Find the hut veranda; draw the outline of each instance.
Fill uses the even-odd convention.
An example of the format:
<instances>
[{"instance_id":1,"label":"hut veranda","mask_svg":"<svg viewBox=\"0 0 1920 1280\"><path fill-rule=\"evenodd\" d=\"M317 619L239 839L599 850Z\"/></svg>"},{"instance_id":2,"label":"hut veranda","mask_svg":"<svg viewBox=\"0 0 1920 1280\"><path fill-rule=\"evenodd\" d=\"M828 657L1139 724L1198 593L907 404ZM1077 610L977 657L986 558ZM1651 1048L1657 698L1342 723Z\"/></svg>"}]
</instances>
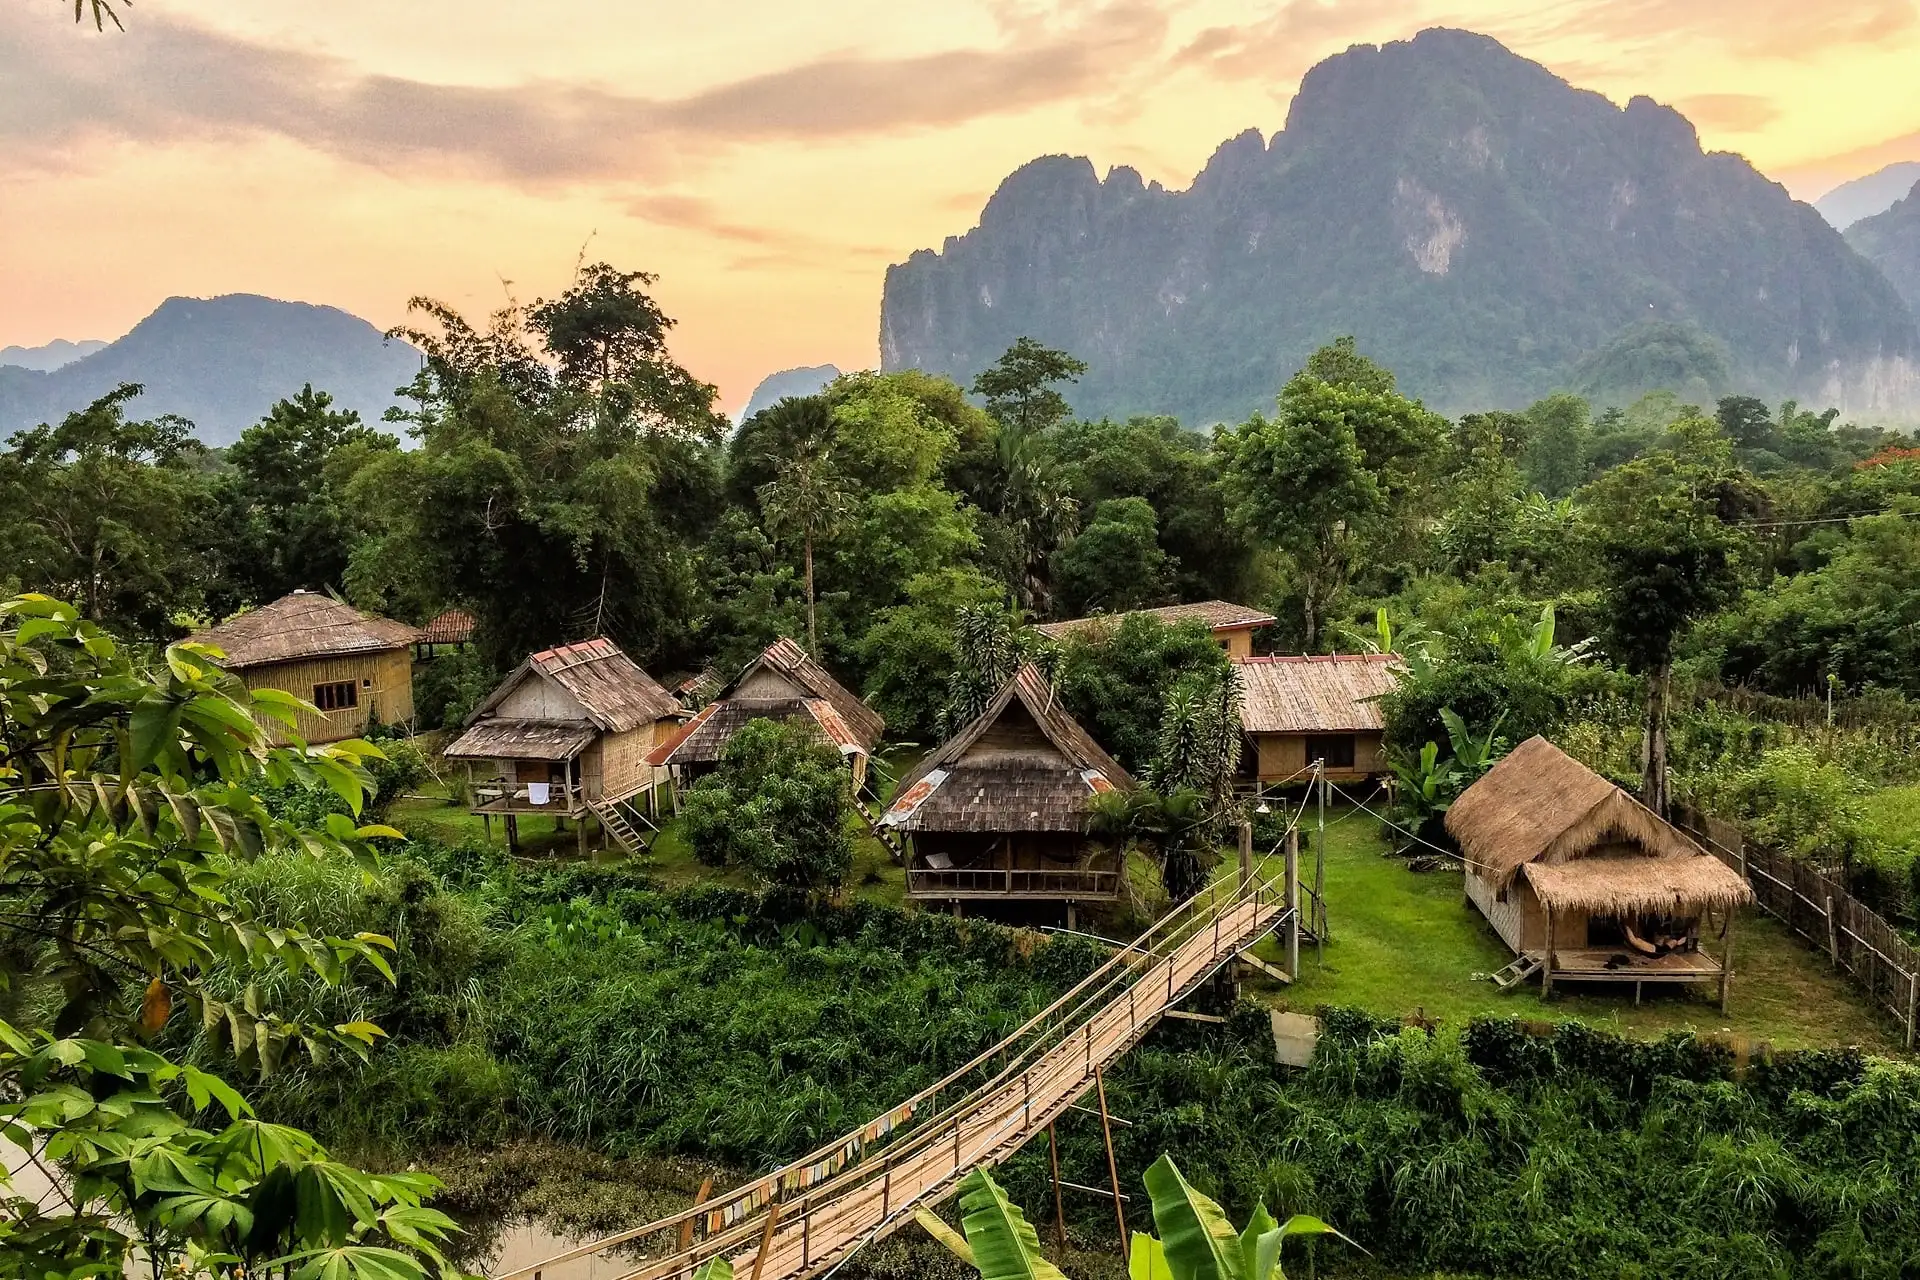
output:
<instances>
[{"instance_id":1,"label":"hut veranda","mask_svg":"<svg viewBox=\"0 0 1920 1280\"><path fill-rule=\"evenodd\" d=\"M1744 879L1643 804L1539 736L1522 743L1465 791L1446 814L1445 826L1464 854L1466 893L1519 958L1498 979L1508 986L1540 973L1545 994L1557 979L1634 983L1637 998L1644 983L1717 983L1723 1009L1732 975L1733 918L1754 896Z\"/></svg>"},{"instance_id":2,"label":"hut veranda","mask_svg":"<svg viewBox=\"0 0 1920 1280\"><path fill-rule=\"evenodd\" d=\"M1092 833L1092 797L1107 791L1130 790L1137 784L1067 712L1038 668L1024 665L976 718L932 752L904 780L880 824L911 838L907 890L913 899L949 902L957 912L963 902L1034 900L1065 902L1070 928L1076 903L1117 899L1122 872L1120 842L1098 840Z\"/></svg>"}]
</instances>

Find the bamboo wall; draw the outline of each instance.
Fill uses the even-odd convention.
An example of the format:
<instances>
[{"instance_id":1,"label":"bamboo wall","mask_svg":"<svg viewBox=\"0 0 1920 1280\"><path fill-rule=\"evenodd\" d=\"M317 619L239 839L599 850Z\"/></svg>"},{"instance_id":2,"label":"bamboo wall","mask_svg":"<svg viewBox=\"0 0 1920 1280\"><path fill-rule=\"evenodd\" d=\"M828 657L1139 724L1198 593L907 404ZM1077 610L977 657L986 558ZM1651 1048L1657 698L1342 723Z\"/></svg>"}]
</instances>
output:
<instances>
[{"instance_id":1,"label":"bamboo wall","mask_svg":"<svg viewBox=\"0 0 1920 1280\"><path fill-rule=\"evenodd\" d=\"M1308 767L1306 740L1308 736L1329 736L1296 734L1254 734L1259 780L1270 782L1303 777ZM1329 768L1325 775L1335 782L1358 781L1384 773L1386 766L1381 733L1374 731L1354 733L1355 751L1354 768L1350 770Z\"/></svg>"},{"instance_id":2,"label":"bamboo wall","mask_svg":"<svg viewBox=\"0 0 1920 1280\"><path fill-rule=\"evenodd\" d=\"M1216 632L1215 637L1222 645L1230 659L1237 660L1252 657L1252 628L1223 632Z\"/></svg>"},{"instance_id":3,"label":"bamboo wall","mask_svg":"<svg viewBox=\"0 0 1920 1280\"><path fill-rule=\"evenodd\" d=\"M383 724L410 722L414 715L411 678L412 665L408 648L336 656L249 668L237 672L249 690L277 689L311 702L317 685L353 680L358 687L358 706L327 713L297 712L297 735L310 743L324 743L360 736L373 715ZM291 740L283 722L258 715L276 745Z\"/></svg>"},{"instance_id":4,"label":"bamboo wall","mask_svg":"<svg viewBox=\"0 0 1920 1280\"><path fill-rule=\"evenodd\" d=\"M1846 973L1854 983L1903 1027L1908 1049L1916 1044L1916 1021L1920 1021L1920 955L1888 922L1849 894L1844 887L1803 861L1749 842L1737 827L1685 806L1675 806L1674 822L1748 880L1762 909L1782 921L1816 951L1825 953L1834 967Z\"/></svg>"}]
</instances>

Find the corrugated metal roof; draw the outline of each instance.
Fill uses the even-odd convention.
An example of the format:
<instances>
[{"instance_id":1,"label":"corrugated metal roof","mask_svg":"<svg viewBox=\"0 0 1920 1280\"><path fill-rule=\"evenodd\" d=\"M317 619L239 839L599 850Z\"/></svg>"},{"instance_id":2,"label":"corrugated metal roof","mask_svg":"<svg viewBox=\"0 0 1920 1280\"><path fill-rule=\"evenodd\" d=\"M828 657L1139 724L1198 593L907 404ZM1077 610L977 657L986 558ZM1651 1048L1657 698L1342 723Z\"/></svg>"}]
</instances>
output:
<instances>
[{"instance_id":1,"label":"corrugated metal roof","mask_svg":"<svg viewBox=\"0 0 1920 1280\"><path fill-rule=\"evenodd\" d=\"M1274 624L1277 619L1263 611L1225 601L1214 600L1132 611L1152 616L1169 625L1198 620L1214 631L1237 630ZM1117 625L1131 613L1099 615L1044 624L1036 628L1040 633L1056 638L1063 638L1076 632Z\"/></svg>"},{"instance_id":2,"label":"corrugated metal roof","mask_svg":"<svg viewBox=\"0 0 1920 1280\"><path fill-rule=\"evenodd\" d=\"M419 631L410 625L364 613L321 593L299 590L194 635L193 640L222 649L227 667L237 669L331 656L402 648L415 642Z\"/></svg>"},{"instance_id":3,"label":"corrugated metal roof","mask_svg":"<svg viewBox=\"0 0 1920 1280\"><path fill-rule=\"evenodd\" d=\"M1378 731L1385 727L1377 698L1395 688L1395 654L1250 658L1233 663L1242 687L1242 725L1249 734Z\"/></svg>"}]
</instances>

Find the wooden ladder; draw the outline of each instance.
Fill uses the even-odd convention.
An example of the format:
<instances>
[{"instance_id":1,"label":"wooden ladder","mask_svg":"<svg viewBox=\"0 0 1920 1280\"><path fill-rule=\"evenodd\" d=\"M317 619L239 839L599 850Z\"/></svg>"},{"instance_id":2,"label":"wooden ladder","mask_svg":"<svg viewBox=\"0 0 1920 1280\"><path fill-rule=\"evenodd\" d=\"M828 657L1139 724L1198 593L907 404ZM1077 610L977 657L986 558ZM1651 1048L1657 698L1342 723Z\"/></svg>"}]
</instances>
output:
<instances>
[{"instance_id":1,"label":"wooden ladder","mask_svg":"<svg viewBox=\"0 0 1920 1280\"><path fill-rule=\"evenodd\" d=\"M629 856L638 856L646 852L648 847L646 839L622 810L619 801L593 800L588 802L588 806L600 822L603 829ZM636 815L643 824L653 825L636 811Z\"/></svg>"},{"instance_id":2,"label":"wooden ladder","mask_svg":"<svg viewBox=\"0 0 1920 1280\"><path fill-rule=\"evenodd\" d=\"M853 798L854 805L869 831L889 852L895 863L904 865L906 855L904 841L895 831L882 825L879 815L875 813L863 798L856 794Z\"/></svg>"},{"instance_id":3,"label":"wooden ladder","mask_svg":"<svg viewBox=\"0 0 1920 1280\"><path fill-rule=\"evenodd\" d=\"M1545 960L1539 953L1523 953L1503 968L1489 976L1494 984L1502 990L1509 990L1522 984L1539 972Z\"/></svg>"}]
</instances>

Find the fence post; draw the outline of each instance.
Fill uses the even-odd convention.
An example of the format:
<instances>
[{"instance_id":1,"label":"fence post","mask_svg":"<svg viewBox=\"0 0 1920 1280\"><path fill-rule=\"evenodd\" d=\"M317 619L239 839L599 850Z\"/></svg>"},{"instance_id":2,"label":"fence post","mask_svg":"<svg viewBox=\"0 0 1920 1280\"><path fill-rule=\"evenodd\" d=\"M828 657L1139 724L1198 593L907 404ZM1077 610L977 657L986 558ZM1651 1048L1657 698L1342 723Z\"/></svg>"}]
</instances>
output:
<instances>
[{"instance_id":1,"label":"fence post","mask_svg":"<svg viewBox=\"0 0 1920 1280\"><path fill-rule=\"evenodd\" d=\"M1909 983L1909 993L1907 1005L1907 1023L1905 1047L1910 1051L1914 1049L1916 1040L1916 1015L1920 1013L1920 966L1908 973Z\"/></svg>"},{"instance_id":2,"label":"fence post","mask_svg":"<svg viewBox=\"0 0 1920 1280\"><path fill-rule=\"evenodd\" d=\"M1831 962L1836 969L1840 964L1837 923L1835 917L1835 900L1830 893L1824 897L1828 948Z\"/></svg>"}]
</instances>

